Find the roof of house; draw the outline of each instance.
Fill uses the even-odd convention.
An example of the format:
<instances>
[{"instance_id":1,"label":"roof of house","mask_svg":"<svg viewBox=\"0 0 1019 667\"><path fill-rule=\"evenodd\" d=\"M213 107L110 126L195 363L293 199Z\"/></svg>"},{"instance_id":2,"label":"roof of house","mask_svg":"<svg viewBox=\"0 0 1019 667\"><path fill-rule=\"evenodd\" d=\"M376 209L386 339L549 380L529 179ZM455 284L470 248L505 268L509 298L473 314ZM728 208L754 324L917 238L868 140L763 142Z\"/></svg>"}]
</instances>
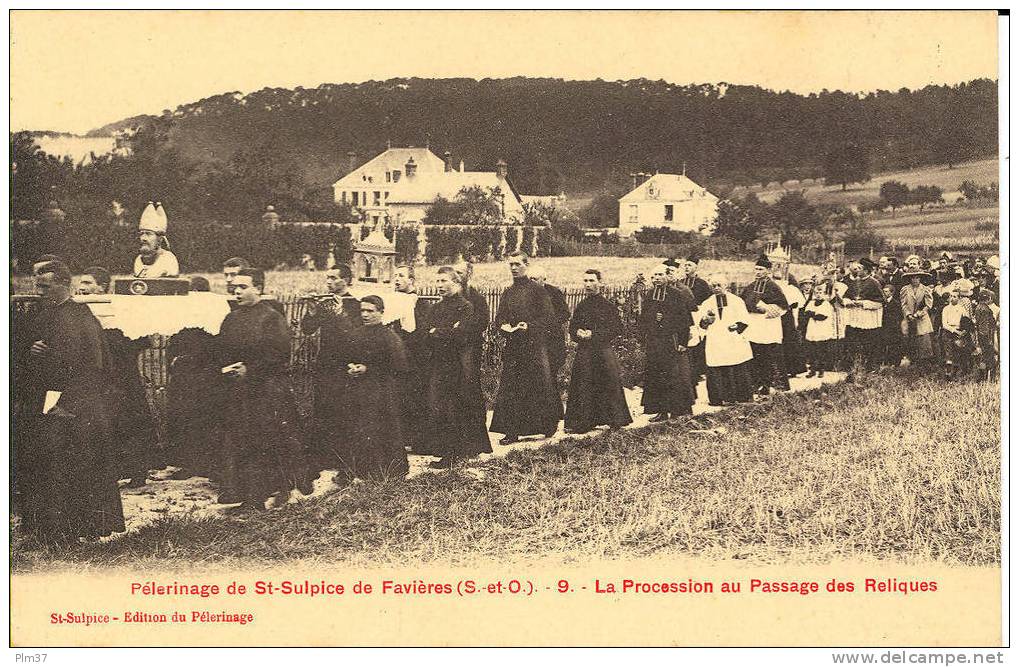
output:
<instances>
[{"instance_id":1,"label":"roof of house","mask_svg":"<svg viewBox=\"0 0 1019 667\"><path fill-rule=\"evenodd\" d=\"M718 201L716 197L684 175L666 174L656 174L642 184L619 199L620 202L639 201L683 201L703 197L711 200Z\"/></svg>"},{"instance_id":2,"label":"roof of house","mask_svg":"<svg viewBox=\"0 0 1019 667\"><path fill-rule=\"evenodd\" d=\"M406 164L411 157L417 166L416 173L420 175L428 173L443 172L445 168L445 162L427 148L390 148L336 181L334 185L350 187L357 187L365 184L364 177L395 170L406 172Z\"/></svg>"},{"instance_id":3,"label":"roof of house","mask_svg":"<svg viewBox=\"0 0 1019 667\"><path fill-rule=\"evenodd\" d=\"M498 187L519 203L521 199L508 181L499 179L495 172L464 172L454 171L448 172L440 171L436 173L418 173L411 178L402 179L400 183L390 189L390 195L386 201L387 204L430 204L439 196L452 201L464 187L479 186L486 189Z\"/></svg>"}]
</instances>

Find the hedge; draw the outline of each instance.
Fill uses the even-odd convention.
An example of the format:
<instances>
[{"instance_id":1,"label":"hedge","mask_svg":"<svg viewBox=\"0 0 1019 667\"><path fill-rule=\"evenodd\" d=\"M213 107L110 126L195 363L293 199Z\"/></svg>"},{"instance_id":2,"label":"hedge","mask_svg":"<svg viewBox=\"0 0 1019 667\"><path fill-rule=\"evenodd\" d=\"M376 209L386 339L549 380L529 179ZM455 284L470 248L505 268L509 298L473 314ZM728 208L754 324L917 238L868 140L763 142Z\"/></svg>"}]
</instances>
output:
<instances>
[{"instance_id":1,"label":"hedge","mask_svg":"<svg viewBox=\"0 0 1019 667\"><path fill-rule=\"evenodd\" d=\"M234 256L243 256L257 266L268 269L284 264L297 267L303 254L310 253L319 267L324 266L331 243L337 262L349 262L353 257L352 226L336 225L281 225L271 228L260 225L226 225L215 222L181 222L172 222L168 236L172 250L186 273L220 271L224 259ZM54 253L64 257L76 272L93 265L101 265L116 273L129 272L137 252L136 227L132 225L117 226L107 222L70 221L62 223L12 223L12 253L22 268L44 253ZM496 260L521 247L528 252L536 228L539 235L540 254L547 253L548 246L541 240L548 229L527 227L480 226L425 226L424 259L431 264L453 261L462 254L473 261ZM403 226L395 228L396 255L401 262L414 262L420 257L419 226ZM363 239L370 231L370 226L363 226L356 232ZM394 238L394 227L386 230L390 239Z\"/></svg>"}]
</instances>

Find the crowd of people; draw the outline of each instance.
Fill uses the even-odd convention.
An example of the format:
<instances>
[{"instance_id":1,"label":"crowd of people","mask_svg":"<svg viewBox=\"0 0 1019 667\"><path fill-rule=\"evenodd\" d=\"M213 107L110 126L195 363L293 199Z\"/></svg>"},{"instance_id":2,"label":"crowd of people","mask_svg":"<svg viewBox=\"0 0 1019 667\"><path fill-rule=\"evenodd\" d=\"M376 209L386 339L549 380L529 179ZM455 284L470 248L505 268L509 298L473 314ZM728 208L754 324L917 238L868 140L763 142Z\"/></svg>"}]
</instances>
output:
<instances>
[{"instance_id":1,"label":"crowd of people","mask_svg":"<svg viewBox=\"0 0 1019 667\"><path fill-rule=\"evenodd\" d=\"M217 335L189 329L173 337L168 347L168 445L155 448L155 426L137 370L139 346L114 330L103 330L87 305L71 300L72 291L96 295L110 289L110 273L101 267L89 267L74 288L68 266L57 256L42 256L32 269L42 306L15 327L15 509L25 527L48 535L94 538L125 530L117 480L138 487L157 466L176 465L175 477L205 476L217 487L219 502L250 512L287 501L294 490L309 495L323 470L337 470L337 483L400 479L408 473L408 452L436 457L430 467L443 469L492 450L489 431L502 435L503 446L532 435L551 437L563 426L569 434L624 427L632 422L614 342L625 330L618 305L603 296L602 274L594 267L583 274L585 296L571 313L563 293L519 251L506 260L513 282L502 294L492 322L487 301L472 285L469 263L438 269L438 299L417 298L410 327L406 318L385 325L386 297L375 293L359 299L351 295L352 272L343 264L325 272L325 293L310 297L299 328L318 337L311 420L301 419L290 378L292 332L277 302L264 297L265 273L238 256L223 263L224 278L234 302ZM636 328L645 356L642 408L656 422L691 414L702 378L710 405L742 403L788 388L791 376L820 376L839 367L851 374L909 361L927 371L941 365L947 377L994 377L997 367L999 278L995 259L958 262L944 252L933 266L912 255L901 268L894 257L851 262L845 272L830 264L799 283L763 255L754 264L755 279L736 292L728 275L698 276L698 257L668 259L651 272L651 286L641 296ZM156 217L152 239L143 228L136 277L177 275ZM484 336L489 327L504 340L499 383L490 424L481 379ZM394 291L416 294L413 265L395 269ZM557 376L567 360L567 337L576 345L565 406ZM208 280L196 276L192 289L209 290Z\"/></svg>"}]
</instances>

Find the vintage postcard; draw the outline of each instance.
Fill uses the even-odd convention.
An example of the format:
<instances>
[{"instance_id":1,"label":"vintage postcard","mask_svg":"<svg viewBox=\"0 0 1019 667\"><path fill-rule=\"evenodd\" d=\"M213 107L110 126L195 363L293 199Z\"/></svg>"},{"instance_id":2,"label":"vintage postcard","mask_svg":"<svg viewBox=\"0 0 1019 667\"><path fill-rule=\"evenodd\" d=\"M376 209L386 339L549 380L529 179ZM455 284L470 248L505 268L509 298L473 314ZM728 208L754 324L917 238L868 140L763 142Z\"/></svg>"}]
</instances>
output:
<instances>
[{"instance_id":1,"label":"vintage postcard","mask_svg":"<svg viewBox=\"0 0 1019 667\"><path fill-rule=\"evenodd\" d=\"M921 647L959 647L970 662L995 662L1002 645L1002 387L1007 385L1007 190L999 147L1008 73L999 70L1001 18L993 11L13 11L10 15L10 642L19 662L41 662L50 647L832 647L832 661L918 662Z\"/></svg>"}]
</instances>

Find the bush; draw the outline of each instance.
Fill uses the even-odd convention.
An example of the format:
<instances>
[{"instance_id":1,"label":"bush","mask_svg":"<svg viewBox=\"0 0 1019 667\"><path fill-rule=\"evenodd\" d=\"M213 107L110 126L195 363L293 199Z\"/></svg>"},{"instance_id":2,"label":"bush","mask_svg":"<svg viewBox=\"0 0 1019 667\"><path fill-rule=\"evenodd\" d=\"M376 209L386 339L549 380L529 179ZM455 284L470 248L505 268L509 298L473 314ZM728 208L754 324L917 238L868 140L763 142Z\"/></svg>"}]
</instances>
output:
<instances>
[{"instance_id":1,"label":"bush","mask_svg":"<svg viewBox=\"0 0 1019 667\"><path fill-rule=\"evenodd\" d=\"M533 242L535 238L535 228L530 226L522 228L521 238L520 242L519 249L529 255L535 254L532 250Z\"/></svg>"},{"instance_id":2,"label":"bush","mask_svg":"<svg viewBox=\"0 0 1019 667\"><path fill-rule=\"evenodd\" d=\"M704 242L703 236L694 232L688 232L675 230L667 227L643 227L634 233L635 240L641 243L664 244L695 244Z\"/></svg>"},{"instance_id":3,"label":"bush","mask_svg":"<svg viewBox=\"0 0 1019 667\"><path fill-rule=\"evenodd\" d=\"M551 251L552 239L553 237L551 228L542 227L537 229L537 256L548 256ZM533 228L531 228L533 233Z\"/></svg>"},{"instance_id":4,"label":"bush","mask_svg":"<svg viewBox=\"0 0 1019 667\"><path fill-rule=\"evenodd\" d=\"M460 240L462 236L461 229L453 227L446 228L440 227L430 227L425 230L427 243L425 253L427 263L436 264L456 261L460 253L461 245Z\"/></svg>"},{"instance_id":5,"label":"bush","mask_svg":"<svg viewBox=\"0 0 1019 667\"><path fill-rule=\"evenodd\" d=\"M331 243L336 262L349 263L353 258L354 239L361 240L370 232L370 226L352 227L337 225L302 226L283 224L271 229L257 224L245 225L183 221L172 223L168 237L184 273L218 272L225 258L242 255L256 266L268 269L283 264L297 267L303 254L310 254L318 266L324 267ZM90 265L102 265L117 274L130 273L137 250L135 226L117 226L104 221L69 219L60 224L34 223L11 225L12 252L22 270L42 253L55 253L65 258L73 271L78 272ZM532 239L538 233L539 255L547 255L552 244L549 228L488 225L427 227L425 260L431 264L453 261L461 254L473 261L503 258L507 253L522 247L530 253ZM413 262L419 254L418 228L414 226L397 227L387 226L386 235L395 242L399 262ZM503 245L503 229L507 240Z\"/></svg>"},{"instance_id":6,"label":"bush","mask_svg":"<svg viewBox=\"0 0 1019 667\"><path fill-rule=\"evenodd\" d=\"M880 198L878 199L859 203L857 207L858 212L861 214L872 212L884 212L889 206L888 202Z\"/></svg>"},{"instance_id":7,"label":"bush","mask_svg":"<svg viewBox=\"0 0 1019 667\"><path fill-rule=\"evenodd\" d=\"M513 226L506 228L506 242L502 254L505 256L520 249L520 245L522 237L522 228L517 226Z\"/></svg>"},{"instance_id":8,"label":"bush","mask_svg":"<svg viewBox=\"0 0 1019 667\"><path fill-rule=\"evenodd\" d=\"M418 232L418 227L400 227L396 229L395 243L398 261L402 263L412 263L416 260L419 251Z\"/></svg>"},{"instance_id":9,"label":"bush","mask_svg":"<svg viewBox=\"0 0 1019 667\"><path fill-rule=\"evenodd\" d=\"M910 191L909 203L920 206L921 212L927 204L943 203L943 192L941 188L937 186L925 186L921 185L914 188Z\"/></svg>"},{"instance_id":10,"label":"bush","mask_svg":"<svg viewBox=\"0 0 1019 667\"><path fill-rule=\"evenodd\" d=\"M959 186L959 190L968 201L984 200L998 202L998 184L995 182L986 187L978 185L971 181L967 180Z\"/></svg>"},{"instance_id":11,"label":"bush","mask_svg":"<svg viewBox=\"0 0 1019 667\"><path fill-rule=\"evenodd\" d=\"M859 223L852 229L845 234L842 239L845 243L845 251L847 255L855 255L866 254L872 249L876 250L882 248L885 244L885 239L872 228L864 223Z\"/></svg>"}]
</instances>

